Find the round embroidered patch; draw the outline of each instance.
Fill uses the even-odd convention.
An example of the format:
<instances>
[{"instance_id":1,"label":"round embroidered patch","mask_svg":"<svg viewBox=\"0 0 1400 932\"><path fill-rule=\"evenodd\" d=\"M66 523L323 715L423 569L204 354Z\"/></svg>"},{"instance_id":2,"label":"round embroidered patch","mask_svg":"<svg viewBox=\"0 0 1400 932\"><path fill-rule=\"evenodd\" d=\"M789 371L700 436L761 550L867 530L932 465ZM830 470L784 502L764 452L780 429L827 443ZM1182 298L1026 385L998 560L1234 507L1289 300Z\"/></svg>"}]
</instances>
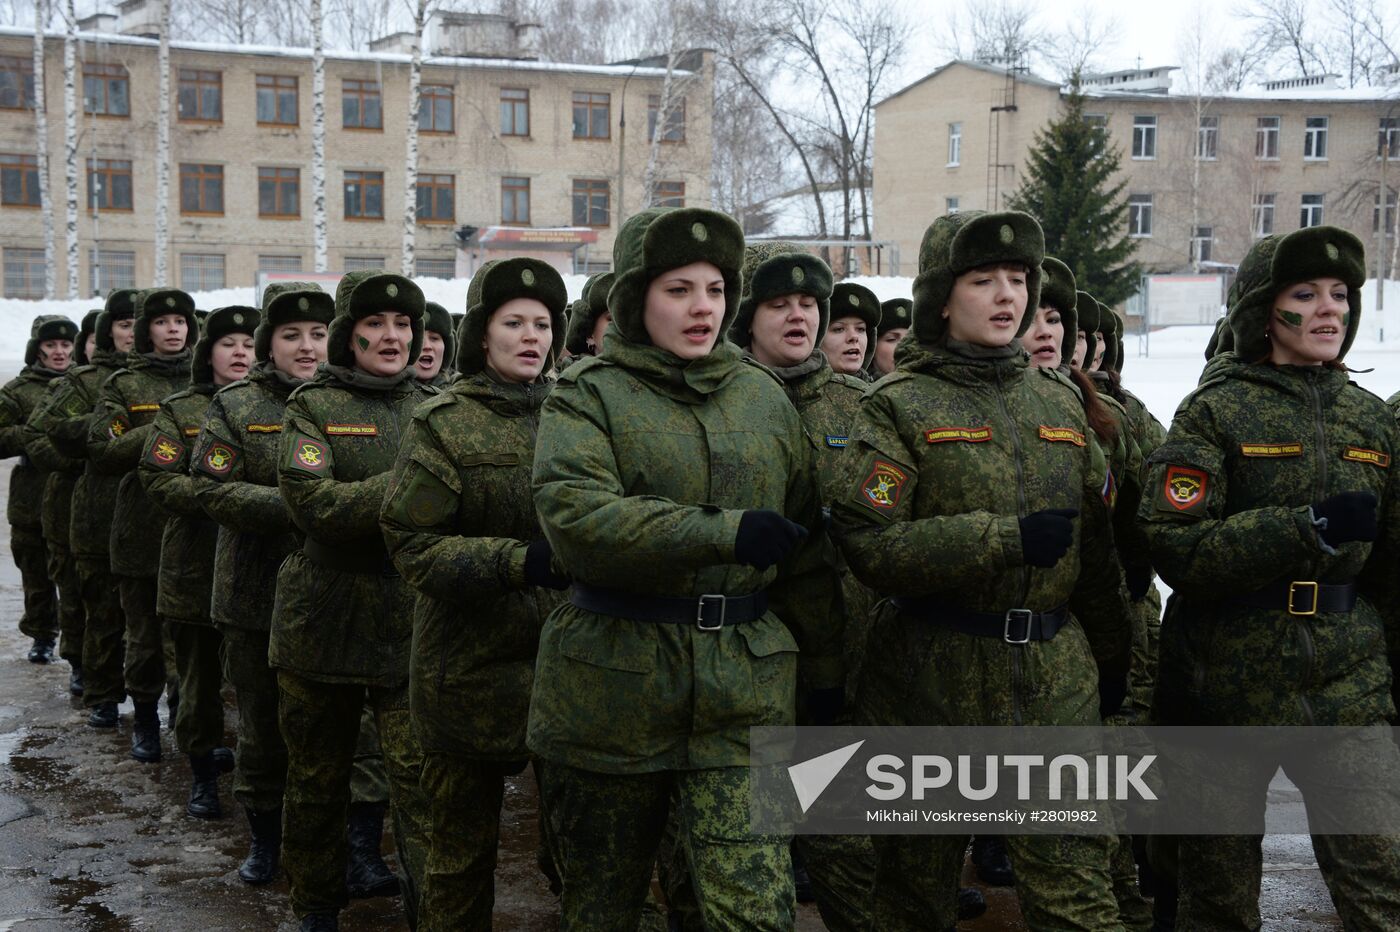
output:
<instances>
[{"instance_id":1,"label":"round embroidered patch","mask_svg":"<svg viewBox=\"0 0 1400 932\"><path fill-rule=\"evenodd\" d=\"M392 298L397 296L398 292L397 284L389 283L385 289L387 295Z\"/></svg>"},{"instance_id":2,"label":"round embroidered patch","mask_svg":"<svg viewBox=\"0 0 1400 932\"><path fill-rule=\"evenodd\" d=\"M700 222L695 222L691 228L691 234L696 241L703 242L709 240L709 232L706 226Z\"/></svg>"},{"instance_id":3,"label":"round embroidered patch","mask_svg":"<svg viewBox=\"0 0 1400 932\"><path fill-rule=\"evenodd\" d=\"M1339 250L1335 244L1330 242L1326 244L1325 249L1327 256L1330 260L1335 261L1339 259L1340 254Z\"/></svg>"},{"instance_id":4,"label":"round embroidered patch","mask_svg":"<svg viewBox=\"0 0 1400 932\"><path fill-rule=\"evenodd\" d=\"M310 309L310 303L308 299L304 297L298 299L297 305L299 310L306 311Z\"/></svg>"},{"instance_id":5,"label":"round embroidered patch","mask_svg":"<svg viewBox=\"0 0 1400 932\"><path fill-rule=\"evenodd\" d=\"M534 273L531 269L527 268L521 271L521 282L527 287L532 287L535 283L536 279Z\"/></svg>"},{"instance_id":6,"label":"round embroidered patch","mask_svg":"<svg viewBox=\"0 0 1400 932\"><path fill-rule=\"evenodd\" d=\"M791 279L794 285L800 285L805 279L805 271L799 266L794 266L791 270Z\"/></svg>"},{"instance_id":7,"label":"round embroidered patch","mask_svg":"<svg viewBox=\"0 0 1400 932\"><path fill-rule=\"evenodd\" d=\"M855 293L848 294L848 300L849 304L853 307L859 307L860 302L858 297Z\"/></svg>"},{"instance_id":8,"label":"round embroidered patch","mask_svg":"<svg viewBox=\"0 0 1400 932\"><path fill-rule=\"evenodd\" d=\"M240 312L235 312L232 319L235 324L241 325L244 321L244 315Z\"/></svg>"},{"instance_id":9,"label":"round embroidered patch","mask_svg":"<svg viewBox=\"0 0 1400 932\"><path fill-rule=\"evenodd\" d=\"M164 300L167 307L174 308L177 302L173 297L168 297Z\"/></svg>"},{"instance_id":10,"label":"round embroidered patch","mask_svg":"<svg viewBox=\"0 0 1400 932\"><path fill-rule=\"evenodd\" d=\"M1014 229L1008 224L1004 224L1000 227L999 234L1000 241L1004 244L1009 244L1013 242L1015 237Z\"/></svg>"}]
</instances>

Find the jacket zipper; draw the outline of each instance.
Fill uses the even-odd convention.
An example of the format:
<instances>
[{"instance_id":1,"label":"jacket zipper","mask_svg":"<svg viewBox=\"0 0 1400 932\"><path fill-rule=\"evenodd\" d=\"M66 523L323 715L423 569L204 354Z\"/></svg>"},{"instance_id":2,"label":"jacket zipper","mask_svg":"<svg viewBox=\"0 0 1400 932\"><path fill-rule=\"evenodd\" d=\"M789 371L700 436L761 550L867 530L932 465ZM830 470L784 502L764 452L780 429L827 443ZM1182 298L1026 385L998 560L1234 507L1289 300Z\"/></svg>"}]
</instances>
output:
<instances>
[{"instance_id":1,"label":"jacket zipper","mask_svg":"<svg viewBox=\"0 0 1400 932\"><path fill-rule=\"evenodd\" d=\"M1027 507L1025 487L1022 444L1016 424L1012 418L1004 397L1006 388L999 367L996 371L997 390L996 395L999 408L1008 426L1013 448L1016 472L1018 503L1018 518L1024 517ZM1017 725L1022 724L1021 698L1020 694L1022 645L1010 645L1012 649L1012 686L1013 722ZM1020 603L1023 607L1029 594L1030 582L1029 569L1023 565L1020 570L1022 581Z\"/></svg>"}]
</instances>

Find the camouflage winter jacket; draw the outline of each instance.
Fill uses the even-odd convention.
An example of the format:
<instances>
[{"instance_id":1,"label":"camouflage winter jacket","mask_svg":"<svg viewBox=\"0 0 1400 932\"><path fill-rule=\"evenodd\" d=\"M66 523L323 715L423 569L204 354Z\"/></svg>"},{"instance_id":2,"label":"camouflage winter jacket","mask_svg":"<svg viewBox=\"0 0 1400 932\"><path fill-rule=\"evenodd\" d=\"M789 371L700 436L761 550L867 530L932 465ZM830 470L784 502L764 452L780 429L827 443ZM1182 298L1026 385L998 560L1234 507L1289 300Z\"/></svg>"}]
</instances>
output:
<instances>
[{"instance_id":1,"label":"camouflage winter jacket","mask_svg":"<svg viewBox=\"0 0 1400 932\"><path fill-rule=\"evenodd\" d=\"M867 390L847 451L844 491L832 508L841 551L858 577L882 595L1002 617L1012 608L1044 613L1068 605L1076 619L1050 639L1010 645L1001 637L965 633L933 622L918 605L885 603L872 632L859 704L861 718L874 724L1090 724L1098 722L1095 657L1102 675L1122 680L1127 670L1130 626L1104 500L1106 465L1071 381L1054 369L1029 369L1019 348L996 351L929 346L906 339L897 351L897 370ZM1073 546L1052 568L1038 568L1024 563L1019 518L1047 509L1078 509Z\"/></svg>"},{"instance_id":2,"label":"camouflage winter jacket","mask_svg":"<svg viewBox=\"0 0 1400 932\"><path fill-rule=\"evenodd\" d=\"M1154 715L1162 724L1320 725L1377 723L1392 713L1387 653L1400 647L1400 603L1396 597L1400 539L1399 432L1383 401L1349 382L1345 372L1328 368L1212 362L1213 374L1180 404L1164 444L1151 456L1147 492L1138 514L1149 540L1155 569L1174 592L1163 625ZM1329 548L1316 532L1310 507L1336 493L1367 490L1378 495L1380 540ZM1286 608L1252 608L1230 598L1301 580L1294 597L1305 607L1311 582L1344 583L1356 579L1361 597L1352 613L1291 614Z\"/></svg>"},{"instance_id":3,"label":"camouflage winter jacket","mask_svg":"<svg viewBox=\"0 0 1400 932\"><path fill-rule=\"evenodd\" d=\"M112 375L101 388L95 409L89 420L88 447L91 467L101 474L120 476L112 518L109 557L113 574L131 577L157 577L166 515L153 506L135 471L153 431L151 426L162 400L185 387L189 383L191 353L187 350L169 357L153 353L132 355L127 368Z\"/></svg>"},{"instance_id":4,"label":"camouflage winter jacket","mask_svg":"<svg viewBox=\"0 0 1400 932\"><path fill-rule=\"evenodd\" d=\"M13 527L39 531L42 524L42 505L47 472L29 459L24 442L24 428L27 420L45 398L50 383L63 374L35 365L25 366L20 374L0 388L0 458L20 457L11 474L7 511L7 522Z\"/></svg>"},{"instance_id":5,"label":"camouflage winter jacket","mask_svg":"<svg viewBox=\"0 0 1400 932\"><path fill-rule=\"evenodd\" d=\"M415 408L426 397L410 369L396 377L376 378L339 366L325 365L315 378L296 389L288 400L278 464L278 487L294 522L307 536L302 549L292 553L279 570L269 655L271 665L314 680L396 686L407 683L409 641L412 630L414 594L390 563L378 520L398 450Z\"/></svg>"},{"instance_id":6,"label":"camouflage winter jacket","mask_svg":"<svg viewBox=\"0 0 1400 932\"><path fill-rule=\"evenodd\" d=\"M21 432L21 439L26 455L35 467L46 473L41 510L42 532L46 542L52 547L68 548L69 540L72 500L75 486L82 473L85 461L67 456L59 452L49 437L35 426L46 418L45 410L65 385L65 378L59 377L49 382L44 396L29 416Z\"/></svg>"},{"instance_id":7,"label":"camouflage winter jacket","mask_svg":"<svg viewBox=\"0 0 1400 932\"><path fill-rule=\"evenodd\" d=\"M540 630L547 615L562 600L559 593L526 585L524 570L527 543L542 537L529 486L540 408L550 386L507 384L480 373L466 377L415 411L380 518L393 561L416 594L410 674L410 696L416 731L425 748L489 759L516 760L526 758L525 729Z\"/></svg>"},{"instance_id":8,"label":"camouflage winter jacket","mask_svg":"<svg viewBox=\"0 0 1400 932\"><path fill-rule=\"evenodd\" d=\"M169 515L162 538L157 591L157 611L162 617L188 623L209 624L214 556L218 527L203 511L196 496L194 479L190 473L190 454L214 392L214 385L202 382L169 397L161 403L136 473L145 491L161 512Z\"/></svg>"},{"instance_id":9,"label":"camouflage winter jacket","mask_svg":"<svg viewBox=\"0 0 1400 932\"><path fill-rule=\"evenodd\" d=\"M217 390L210 402L190 460L197 500L206 514L218 524L210 614L213 623L246 630L270 631L278 569L287 555L301 547L301 541L277 487L277 470L287 397L300 381L291 379L266 362L243 379Z\"/></svg>"},{"instance_id":10,"label":"camouflage winter jacket","mask_svg":"<svg viewBox=\"0 0 1400 932\"><path fill-rule=\"evenodd\" d=\"M792 724L798 676L806 689L843 685L842 603L834 569L824 557L820 495L810 446L796 412L770 373L742 361L738 348L722 341L708 356L683 366L662 350L626 340L613 320L604 355L569 366L543 407L533 478L536 509L556 556L576 582L637 595L696 598L703 594L745 595L767 589L770 610L759 619L715 630L602 615L565 603L545 621L527 730L529 748L549 760L596 771L625 773L747 765L750 726ZM780 566L761 571L736 563L734 549L740 518L747 509L773 509L810 529L807 539Z\"/></svg>"}]
</instances>

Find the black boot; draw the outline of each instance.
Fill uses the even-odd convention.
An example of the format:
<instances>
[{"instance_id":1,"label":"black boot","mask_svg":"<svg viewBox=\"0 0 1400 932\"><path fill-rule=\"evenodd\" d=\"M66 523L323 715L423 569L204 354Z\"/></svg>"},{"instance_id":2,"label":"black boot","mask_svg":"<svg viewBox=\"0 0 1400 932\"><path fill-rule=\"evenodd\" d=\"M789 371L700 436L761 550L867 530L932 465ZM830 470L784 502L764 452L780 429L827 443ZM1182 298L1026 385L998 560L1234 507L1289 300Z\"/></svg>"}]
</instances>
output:
<instances>
[{"instance_id":1,"label":"black boot","mask_svg":"<svg viewBox=\"0 0 1400 932\"><path fill-rule=\"evenodd\" d=\"M70 663L70 670L69 687L70 693L74 696L81 697L84 691L82 667L80 663Z\"/></svg>"},{"instance_id":2,"label":"black boot","mask_svg":"<svg viewBox=\"0 0 1400 932\"><path fill-rule=\"evenodd\" d=\"M27 655L29 662L37 664L47 664L53 660L54 640L45 638L34 638L32 645Z\"/></svg>"},{"instance_id":3,"label":"black boot","mask_svg":"<svg viewBox=\"0 0 1400 932\"><path fill-rule=\"evenodd\" d=\"M988 885L1002 887L1015 885L1015 880L1013 870L1001 836L976 836L973 841L971 859L979 879Z\"/></svg>"},{"instance_id":4,"label":"black boot","mask_svg":"<svg viewBox=\"0 0 1400 932\"><path fill-rule=\"evenodd\" d=\"M187 805L187 813L195 818L206 819L217 819L223 816L218 791L217 779L219 771L211 753L200 756L190 755L189 759L193 780Z\"/></svg>"},{"instance_id":5,"label":"black boot","mask_svg":"<svg viewBox=\"0 0 1400 932\"><path fill-rule=\"evenodd\" d=\"M351 803L348 810L347 829L349 852L346 874L347 893L352 900L397 895L399 888L398 878L382 859L381 850L384 817L387 806L383 803Z\"/></svg>"},{"instance_id":6,"label":"black boot","mask_svg":"<svg viewBox=\"0 0 1400 932\"><path fill-rule=\"evenodd\" d=\"M965 921L975 919L983 915L987 910L988 906L984 896L981 891L975 888L960 888L957 892L957 916L960 921Z\"/></svg>"},{"instance_id":7,"label":"black boot","mask_svg":"<svg viewBox=\"0 0 1400 932\"><path fill-rule=\"evenodd\" d=\"M160 723L155 702L136 701L133 722L131 757L141 762L146 763L160 762L161 758L160 733Z\"/></svg>"},{"instance_id":8,"label":"black boot","mask_svg":"<svg viewBox=\"0 0 1400 932\"><path fill-rule=\"evenodd\" d=\"M241 880L249 884L258 885L270 882L276 878L279 867L282 813L280 809L259 813L247 808L246 812L250 828L251 839L248 855L237 871ZM335 923L335 915L330 915L330 922ZM333 925L325 927L335 929Z\"/></svg>"},{"instance_id":9,"label":"black boot","mask_svg":"<svg viewBox=\"0 0 1400 932\"><path fill-rule=\"evenodd\" d=\"M790 846L791 865L794 884L796 903L812 903L815 898L810 877L803 859L800 855L795 844Z\"/></svg>"},{"instance_id":10,"label":"black boot","mask_svg":"<svg viewBox=\"0 0 1400 932\"><path fill-rule=\"evenodd\" d=\"M299 926L299 932L338 932L338 913L311 913L302 919Z\"/></svg>"},{"instance_id":11,"label":"black boot","mask_svg":"<svg viewBox=\"0 0 1400 932\"><path fill-rule=\"evenodd\" d=\"M232 772L235 768L235 759L233 749L221 746L213 749L211 753L219 774L226 774Z\"/></svg>"},{"instance_id":12,"label":"black boot","mask_svg":"<svg viewBox=\"0 0 1400 932\"><path fill-rule=\"evenodd\" d=\"M101 728L116 728L118 721L117 702L101 702L92 708L86 722L90 727Z\"/></svg>"}]
</instances>

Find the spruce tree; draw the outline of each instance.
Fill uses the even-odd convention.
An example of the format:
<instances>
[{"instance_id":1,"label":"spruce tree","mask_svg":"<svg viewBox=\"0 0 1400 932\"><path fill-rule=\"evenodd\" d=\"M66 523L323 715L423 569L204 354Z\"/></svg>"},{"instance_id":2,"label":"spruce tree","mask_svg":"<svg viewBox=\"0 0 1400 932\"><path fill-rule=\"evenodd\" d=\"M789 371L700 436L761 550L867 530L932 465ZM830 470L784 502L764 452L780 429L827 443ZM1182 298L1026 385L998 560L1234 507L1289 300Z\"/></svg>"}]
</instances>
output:
<instances>
[{"instance_id":1,"label":"spruce tree","mask_svg":"<svg viewBox=\"0 0 1400 932\"><path fill-rule=\"evenodd\" d=\"M1009 207L1034 215L1043 226L1047 254L1061 259L1075 274L1078 287L1108 305L1118 305L1139 291L1140 265L1132 259L1137 245L1127 234L1128 207L1123 192L1126 182L1113 183L1121 164L1121 151L1110 145L1106 130L1084 120L1084 100L1075 77L1061 115L1036 133L1024 180L1009 200Z\"/></svg>"}]
</instances>

